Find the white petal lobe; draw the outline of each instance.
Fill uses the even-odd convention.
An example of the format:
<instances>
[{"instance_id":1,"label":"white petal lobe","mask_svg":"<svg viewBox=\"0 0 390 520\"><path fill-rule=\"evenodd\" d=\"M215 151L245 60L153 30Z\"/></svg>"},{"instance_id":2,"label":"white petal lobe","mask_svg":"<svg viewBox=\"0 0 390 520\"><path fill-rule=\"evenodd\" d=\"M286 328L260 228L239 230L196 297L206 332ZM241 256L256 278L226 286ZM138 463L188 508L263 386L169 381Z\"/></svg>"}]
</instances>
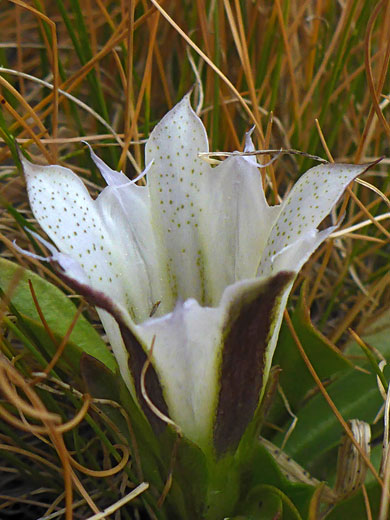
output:
<instances>
[{"instance_id":1,"label":"white petal lobe","mask_svg":"<svg viewBox=\"0 0 390 520\"><path fill-rule=\"evenodd\" d=\"M70 257L79 264L93 287L110 295L115 295L115 299L122 305L127 305L126 284L121 277L123 271L117 261L115 254L115 236L110 236L98 212L95 204L81 180L69 169L59 166L37 166L23 159L23 166L27 182L30 204L34 214L42 228L56 245L61 252Z\"/></svg>"},{"instance_id":2,"label":"white petal lobe","mask_svg":"<svg viewBox=\"0 0 390 520\"><path fill-rule=\"evenodd\" d=\"M365 171L368 165L330 164L322 164L311 169L303 175L295 185L281 206L280 214L268 238L267 245L264 251L258 273L260 275L267 275L274 271L271 259L287 246L304 237L310 230L314 230L329 213L331 209L338 200L346 187L355 177ZM302 264L289 266L298 272Z\"/></svg>"},{"instance_id":3,"label":"white petal lobe","mask_svg":"<svg viewBox=\"0 0 390 520\"><path fill-rule=\"evenodd\" d=\"M187 96L165 116L152 132L146 146L146 163L154 161L148 173L148 184L152 203L153 225L159 241L160 262L165 268L174 298L186 299L192 297L205 304L204 257L199 237L199 221L203 208L202 200L203 186L207 175L211 174L211 167L197 156L198 152L208 151L207 137L203 125L192 109Z\"/></svg>"}]
</instances>

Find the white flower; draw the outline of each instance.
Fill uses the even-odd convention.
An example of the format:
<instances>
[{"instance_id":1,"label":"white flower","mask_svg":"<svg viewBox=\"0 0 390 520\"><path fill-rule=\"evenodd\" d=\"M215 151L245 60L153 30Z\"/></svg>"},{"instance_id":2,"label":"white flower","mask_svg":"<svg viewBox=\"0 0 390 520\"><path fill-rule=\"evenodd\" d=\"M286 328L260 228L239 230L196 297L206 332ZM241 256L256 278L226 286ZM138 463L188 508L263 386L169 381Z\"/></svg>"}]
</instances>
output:
<instances>
[{"instance_id":1,"label":"white flower","mask_svg":"<svg viewBox=\"0 0 390 520\"><path fill-rule=\"evenodd\" d=\"M159 421L142 398L140 387L140 374L154 337L155 343L146 380L147 391L152 402L178 424L186 436L207 450L213 446L220 453L235 447L257 407L267 379L285 305L295 276L312 253L333 229L317 232L317 226L324 219L349 183L366 169L368 165L325 164L313 168L300 178L281 205L269 207L266 201L256 160L233 155L214 168L198 157L198 152L208 152L207 136L202 123L192 109L187 96L156 125L146 145L147 186L138 186L123 174L112 170L92 152L92 157L108 185L96 200L92 199L82 181L69 169L59 166L37 166L22 158L31 207L39 224L62 253L54 252L52 258L61 265L64 276L83 294L95 303L117 359L122 376L152 423ZM248 136L247 150L253 146Z\"/></svg>"}]
</instances>

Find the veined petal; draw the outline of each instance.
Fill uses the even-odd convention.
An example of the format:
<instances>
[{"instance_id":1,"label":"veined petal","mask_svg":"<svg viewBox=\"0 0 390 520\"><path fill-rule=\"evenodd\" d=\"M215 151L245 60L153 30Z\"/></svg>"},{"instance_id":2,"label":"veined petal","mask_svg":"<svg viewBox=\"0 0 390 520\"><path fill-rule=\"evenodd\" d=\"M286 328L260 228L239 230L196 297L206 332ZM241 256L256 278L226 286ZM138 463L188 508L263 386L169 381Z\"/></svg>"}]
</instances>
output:
<instances>
[{"instance_id":1,"label":"veined petal","mask_svg":"<svg viewBox=\"0 0 390 520\"><path fill-rule=\"evenodd\" d=\"M202 123L192 109L187 96L156 125L146 145L147 187L139 187L122 173L113 171L92 153L92 157L109 186L93 201L82 182L68 169L57 166L35 166L22 158L33 212L42 227L62 252L52 254L64 270L64 277L97 308L121 368L122 376L156 431L165 423L152 410L141 388L141 373L150 353L151 364L145 377L146 392L156 407L179 425L185 435L206 450L214 449L217 456L235 448L255 411L265 387L284 310L294 277L308 257L332 230L316 231L319 225L352 179L366 170L367 166L328 164L313 168L300 179L281 206L269 207L266 201L256 159L233 156L214 168L197 156L208 149L207 136ZM248 134L245 149L254 147ZM148 318L158 305L156 317Z\"/></svg>"},{"instance_id":2,"label":"veined petal","mask_svg":"<svg viewBox=\"0 0 390 520\"><path fill-rule=\"evenodd\" d=\"M205 303L204 255L199 237L199 216L203 209L201 202L202 192L202 178L212 174L211 167L196 155L208 150L207 136L203 125L190 106L188 95L172 109L155 127L150 136L145 150L146 162L154 161L148 173L148 184L152 201L153 225L161 244L159 262L167 268L169 282L174 296L182 299L195 298L198 302Z\"/></svg>"},{"instance_id":3,"label":"veined petal","mask_svg":"<svg viewBox=\"0 0 390 520\"><path fill-rule=\"evenodd\" d=\"M268 278L241 281L226 289L221 302L226 310L223 334L223 348L221 357L220 382L217 413L214 425L213 439L217 453L221 454L236 448L248 424L251 420L258 406L266 384L269 372L268 357L270 342L279 332L283 312L293 281L294 273L290 271L282 271Z\"/></svg>"},{"instance_id":4,"label":"veined petal","mask_svg":"<svg viewBox=\"0 0 390 520\"><path fill-rule=\"evenodd\" d=\"M319 247L319 245L327 239L329 235L335 231L336 226L333 226L321 231L311 229L304 234L302 238L285 247L281 251L277 252L275 256L271 258L272 266L273 271L277 272L285 269L289 266L292 266L294 271L298 272L306 262L314 251Z\"/></svg>"},{"instance_id":5,"label":"veined petal","mask_svg":"<svg viewBox=\"0 0 390 520\"><path fill-rule=\"evenodd\" d=\"M245 158L231 156L213 169L209 176L207 189L203 195L205 210L202 215L200 232L205 254L205 274L208 288L210 292L210 305L217 305L225 288L236 281L249 278L255 278L258 266L270 231L280 211L280 206L269 207L264 196L261 177L256 161L249 161Z\"/></svg>"},{"instance_id":6,"label":"veined petal","mask_svg":"<svg viewBox=\"0 0 390 520\"><path fill-rule=\"evenodd\" d=\"M201 307L196 300L191 299L184 302L178 302L173 312L159 318L153 318L137 326L138 337L141 338L145 349L149 349L155 337L153 352L153 365L157 371L169 412L170 417L179 425L185 435L195 442L202 446L210 444L214 413L216 406L218 383L218 365L221 343L221 335L224 313L222 308Z\"/></svg>"},{"instance_id":7,"label":"veined petal","mask_svg":"<svg viewBox=\"0 0 390 520\"><path fill-rule=\"evenodd\" d=\"M171 110L153 130L146 147L146 161L155 160L148 174L148 184L150 192L154 225L160 244L160 262L167 267L173 295L183 300L194 298L201 304L211 306L217 305L226 286L240 279L255 276L268 233L278 213L279 208L269 208L264 196L260 175L255 161L240 157L231 157L214 168L198 157L198 153L208 151L208 144L204 126L190 106L189 99L185 98Z\"/></svg>"},{"instance_id":8,"label":"veined petal","mask_svg":"<svg viewBox=\"0 0 390 520\"><path fill-rule=\"evenodd\" d=\"M67 276L81 284L88 284L89 280L85 272L79 263L67 254L62 253L48 241L42 238L39 234L28 229L28 233L32 235L37 241L42 243L49 250L51 254L49 257L44 257L31 252L24 250L17 245L15 239L13 242L14 247L22 254L35 259L46 262L54 262L58 264L62 272Z\"/></svg>"},{"instance_id":9,"label":"veined petal","mask_svg":"<svg viewBox=\"0 0 390 520\"><path fill-rule=\"evenodd\" d=\"M134 384L129 367L129 354L124 343L118 323L115 321L114 317L105 310L97 307L97 311L102 324L109 340L112 349L118 364L121 376L131 393L133 397L136 397Z\"/></svg>"},{"instance_id":10,"label":"veined petal","mask_svg":"<svg viewBox=\"0 0 390 520\"><path fill-rule=\"evenodd\" d=\"M284 248L300 240L309 233L314 231L338 200L348 184L359 175L365 172L370 165L360 165L328 163L313 167L301 177L281 205L280 212L270 234L259 266L258 275L268 275L275 271L272 262ZM304 262L299 261L294 264L282 264L280 258L278 264L279 268L291 268L298 273ZM321 242L315 240L311 242L313 249L305 249L305 260ZM324 240L326 235L321 235ZM289 259L289 254L284 257Z\"/></svg>"},{"instance_id":11,"label":"veined petal","mask_svg":"<svg viewBox=\"0 0 390 520\"><path fill-rule=\"evenodd\" d=\"M288 268L297 273L312 254L319 246L335 229L335 227L331 227L321 231L311 229L304 234L302 238L287 246L277 253L271 260L272 269L274 273L281 272ZM275 318L275 327L269 339L267 349L265 355L265 362L264 367L265 378L267 378L272 364L272 359L276 348L280 328L283 317L283 313L286 306L289 294L293 284L293 279L290 284L286 288L282 296Z\"/></svg>"},{"instance_id":12,"label":"veined petal","mask_svg":"<svg viewBox=\"0 0 390 520\"><path fill-rule=\"evenodd\" d=\"M110 240L106 235L105 230L93 201L81 180L69 169L59 166L41 166L33 164L22 157L22 162L26 179L30 203L33 212L41 227L53 241L61 252L66 254L77 260L85 271L89 279L103 289L107 284L107 292L113 291L116 282L112 278L112 268L110 264L113 260L108 259L112 256Z\"/></svg>"},{"instance_id":13,"label":"veined petal","mask_svg":"<svg viewBox=\"0 0 390 520\"><path fill-rule=\"evenodd\" d=\"M133 396L138 402L155 431L159 432L165 427L165 423L151 410L143 395L141 388L141 374L147 360L146 348L143 342L137 336L137 328L126 309L110 295L76 279L63 272L61 272L62 278L92 305L96 306L98 312L112 345L123 378ZM154 368L152 364L145 375L144 382L146 391L149 397L163 414L168 415L168 410L162 394L162 390Z\"/></svg>"},{"instance_id":14,"label":"veined petal","mask_svg":"<svg viewBox=\"0 0 390 520\"><path fill-rule=\"evenodd\" d=\"M136 242L128 247L117 240L121 228L128 229L127 214L121 213L120 208L114 213L117 220L114 227L110 218L111 206L107 202L107 208L102 208L103 199L110 199L110 192L100 195L99 202L92 199L82 181L69 169L59 166L43 166L35 165L21 157L26 179L31 208L40 225L62 253L67 255L79 263L87 276L92 287L109 295L117 302L128 310L135 321L147 318L155 302L153 294L140 286L149 273L145 273L145 267L139 260L139 253ZM141 188L129 183L124 186L108 188L108 190L129 190L134 215L139 211L143 217L147 211L144 193ZM131 223L129 234L137 235L137 224L144 233L145 228L139 219Z\"/></svg>"},{"instance_id":15,"label":"veined petal","mask_svg":"<svg viewBox=\"0 0 390 520\"><path fill-rule=\"evenodd\" d=\"M127 288L126 294L127 298L125 305L136 322L144 321L148 318L156 303L160 302L157 308L157 315L164 314L170 311L175 304L162 266L159 262L159 253L152 224L151 213L151 207L148 188L128 183L126 185L116 186L108 186L98 197L96 201L96 207L108 235L115 238L116 246L115 250L116 260L120 269L120 277Z\"/></svg>"},{"instance_id":16,"label":"veined petal","mask_svg":"<svg viewBox=\"0 0 390 520\"><path fill-rule=\"evenodd\" d=\"M178 303L173 312L161 318L149 320L135 327L136 337L141 338L145 349L149 348L155 337L152 359L171 418L179 425L186 436L204 448L214 446L218 455L235 447L249 422L258 404L260 394L265 382L264 368L265 356L269 340L273 334L278 313L279 301L294 275L285 272L268 279L247 280L236 283L225 290L220 304L217 308L201 307L194 299Z\"/></svg>"}]
</instances>

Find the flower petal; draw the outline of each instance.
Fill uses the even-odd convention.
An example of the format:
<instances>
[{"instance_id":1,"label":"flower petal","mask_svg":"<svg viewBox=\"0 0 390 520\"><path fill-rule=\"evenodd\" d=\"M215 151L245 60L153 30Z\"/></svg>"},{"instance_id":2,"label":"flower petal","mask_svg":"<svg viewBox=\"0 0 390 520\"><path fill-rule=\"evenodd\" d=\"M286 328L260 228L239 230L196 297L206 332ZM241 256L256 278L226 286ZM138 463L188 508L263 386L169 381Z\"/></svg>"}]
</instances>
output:
<instances>
[{"instance_id":1,"label":"flower petal","mask_svg":"<svg viewBox=\"0 0 390 520\"><path fill-rule=\"evenodd\" d=\"M27 183L31 208L40 225L62 253L69 256L79 263L87 276L92 287L113 297L117 303L128 309L133 319L137 321L146 319L156 300L160 295L158 283L150 282L150 274L140 257L143 253L138 249L143 246L142 235L145 234L145 241L151 237L147 226L150 221L147 190L130 183L120 186L112 186L103 191L96 202L92 199L82 181L69 169L59 166L37 166L22 158L22 162ZM132 206L124 212L118 201L124 199L124 203ZM157 296L151 291L150 286L156 287ZM134 218L130 217L129 212L133 212Z\"/></svg>"},{"instance_id":2,"label":"flower petal","mask_svg":"<svg viewBox=\"0 0 390 520\"><path fill-rule=\"evenodd\" d=\"M119 186L131 182L122 171L119 172L111 169L102 159L95 154L91 146L85 141L83 141L88 147L92 159L104 179L109 186Z\"/></svg>"},{"instance_id":3,"label":"flower petal","mask_svg":"<svg viewBox=\"0 0 390 520\"><path fill-rule=\"evenodd\" d=\"M105 230L93 201L81 180L69 169L58 166L43 166L35 165L22 158L23 167L26 179L30 203L33 212L40 225L61 251L78 261L91 281L101 288L107 287L107 293L117 290L118 283L111 279L112 273L109 257L112 256L110 238L105 236Z\"/></svg>"},{"instance_id":4,"label":"flower petal","mask_svg":"<svg viewBox=\"0 0 390 520\"><path fill-rule=\"evenodd\" d=\"M294 273L282 272L267 279L244 280L226 288L219 307L202 307L193 299L178 303L173 312L159 318L152 318L138 325L133 322L125 309L107 294L85 283L69 276L66 272L61 275L66 282L98 309L99 315L112 344L122 376L133 396L137 398L142 409L156 432L161 431L165 424L145 400L141 387L141 374L152 344L151 363L145 376L145 386L149 399L160 412L174 420L186 436L206 451L215 450L217 456L235 448L256 409L268 376L267 355L270 340L279 330L280 320Z\"/></svg>"},{"instance_id":5,"label":"flower petal","mask_svg":"<svg viewBox=\"0 0 390 520\"><path fill-rule=\"evenodd\" d=\"M255 161L240 157L231 157L214 168L198 157L198 153L208 151L207 138L203 124L192 109L187 96L170 111L153 130L146 146L146 163L155 160L148 174L148 184L150 192L154 225L160 244L160 262L168 268L169 282L174 296L183 300L194 298L202 305L217 306L226 286L240 279L255 276L266 238L279 210L275 208L269 208L264 196L260 175Z\"/></svg>"},{"instance_id":6,"label":"flower petal","mask_svg":"<svg viewBox=\"0 0 390 520\"><path fill-rule=\"evenodd\" d=\"M220 370L220 384L216 417L214 427L214 443L217 453L220 454L236 448L248 424L253 417L266 385L269 372L268 360L271 341L275 334L278 335L282 316L294 276L293 272L283 271L270 278L239 282L226 290L221 302L227 309L222 336L224 340Z\"/></svg>"},{"instance_id":7,"label":"flower petal","mask_svg":"<svg viewBox=\"0 0 390 520\"><path fill-rule=\"evenodd\" d=\"M127 289L127 299L125 303L133 318L137 322L146 320L157 302L160 302L157 308L157 315L169 312L174 306L173 296L167 283L165 273L159 261L159 254L151 217L151 206L148 189L131 183L120 186L108 186L99 196L96 201L96 206L105 228L108 236L115 237L116 246L115 251L116 259L120 267L120 277Z\"/></svg>"},{"instance_id":8,"label":"flower petal","mask_svg":"<svg viewBox=\"0 0 390 520\"><path fill-rule=\"evenodd\" d=\"M281 250L271 259L273 272L277 272L286 269L286 266L291 266L295 272L298 272L312 254L319 246L323 242L327 239L329 235L335 231L336 226L333 226L321 231L311 229L304 234L302 238L285 247Z\"/></svg>"},{"instance_id":9,"label":"flower petal","mask_svg":"<svg viewBox=\"0 0 390 520\"><path fill-rule=\"evenodd\" d=\"M311 255L319 246L335 229L335 227L331 227L321 231L313 230L308 230L302 238L287 246L280 251L271 259L272 263L272 272L282 272L288 267L296 273L298 272ZM267 349L265 354L264 371L266 381L272 364L272 360L276 347L284 310L286 307L289 294L293 284L292 281L282 295L275 317L274 328L268 342Z\"/></svg>"},{"instance_id":10,"label":"flower petal","mask_svg":"<svg viewBox=\"0 0 390 520\"><path fill-rule=\"evenodd\" d=\"M255 278L268 235L280 211L280 206L269 207L265 199L261 178L256 161L248 161L247 158L231 156L213 169L209 177L208 188L204 194L204 203L205 209L201 222L201 236L205 253L205 274L210 295L209 299L211 305L217 305L225 288L237 281L249 278Z\"/></svg>"},{"instance_id":11,"label":"flower petal","mask_svg":"<svg viewBox=\"0 0 390 520\"><path fill-rule=\"evenodd\" d=\"M136 397L135 392L134 382L131 376L131 373L129 369L129 354L123 341L119 326L112 315L108 312L100 308L96 308L97 312L109 340L112 349L118 364L121 376L131 393L133 397Z\"/></svg>"},{"instance_id":12,"label":"flower petal","mask_svg":"<svg viewBox=\"0 0 390 520\"><path fill-rule=\"evenodd\" d=\"M159 262L167 268L169 283L175 298L187 299L193 297L199 302L205 302L204 257L199 237L199 214L203 211L201 181L203 177L211 174L211 167L197 156L198 152L208 151L207 137L203 125L190 106L187 96L172 109L156 126L150 136L145 151L147 163L154 161L148 174L148 184L152 201L153 224L161 244Z\"/></svg>"},{"instance_id":13,"label":"flower petal","mask_svg":"<svg viewBox=\"0 0 390 520\"><path fill-rule=\"evenodd\" d=\"M267 242L257 275L268 275L277 270L272 261L288 246L310 235L327 215L338 200L346 187L357 176L365 172L370 165L358 165L329 163L317 166L311 169L300 178L282 204L279 216L272 229ZM296 273L300 270L303 264L321 242L315 239L311 243L311 247L305 249L305 254L300 255L298 247L297 253L294 257L290 254L280 255L277 269L293 269ZM282 263L281 258L286 258L286 262ZM325 235L320 236L325 239Z\"/></svg>"},{"instance_id":14,"label":"flower petal","mask_svg":"<svg viewBox=\"0 0 390 520\"><path fill-rule=\"evenodd\" d=\"M185 436L201 446L210 446L213 420L217 400L218 370L218 361L221 343L221 335L223 320L223 309L202 307L193 298L183 303L179 302L172 313L166 315L161 318L153 318L137 326L138 337L142 339L144 349L148 349L155 337L152 360L161 384L165 400L168 404L169 416L179 425Z\"/></svg>"},{"instance_id":15,"label":"flower petal","mask_svg":"<svg viewBox=\"0 0 390 520\"><path fill-rule=\"evenodd\" d=\"M242 281L227 288L222 298L220 306L215 308L202 307L193 299L178 303L173 312L161 318L153 318L135 327L137 337L142 339L145 350L150 347L151 341L155 338L152 360L163 390L164 399L168 406L170 417L179 425L186 436L204 449L209 449L213 444L218 455L235 447L257 407L260 394L265 383L264 362L269 339L272 334L281 295L290 284L293 274L284 272L266 280L262 279Z\"/></svg>"}]
</instances>

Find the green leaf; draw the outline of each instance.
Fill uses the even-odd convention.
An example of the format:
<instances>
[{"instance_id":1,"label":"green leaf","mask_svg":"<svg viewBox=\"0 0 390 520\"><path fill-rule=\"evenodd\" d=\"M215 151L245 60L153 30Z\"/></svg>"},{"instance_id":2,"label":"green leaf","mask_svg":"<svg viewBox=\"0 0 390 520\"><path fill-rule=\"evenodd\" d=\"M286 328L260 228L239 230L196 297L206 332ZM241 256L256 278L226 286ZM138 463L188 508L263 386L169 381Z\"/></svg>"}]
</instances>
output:
<instances>
[{"instance_id":1,"label":"green leaf","mask_svg":"<svg viewBox=\"0 0 390 520\"><path fill-rule=\"evenodd\" d=\"M43 326L32 297L28 281L31 281L43 314L59 345L65 335L75 316L76 308L72 301L56 287L36 274L28 270L24 270L23 274L11 298L11 303L15 310L19 313L24 325L34 335L50 357L54 354L56 348ZM66 361L68 365L78 372L80 359L83 351L99 360L113 372L117 363L108 348L92 325L81 315L78 319L62 356L61 362ZM0 288L6 295L11 282L21 267L16 264L1 258L0 263Z\"/></svg>"},{"instance_id":2,"label":"green leaf","mask_svg":"<svg viewBox=\"0 0 390 520\"><path fill-rule=\"evenodd\" d=\"M249 520L273 520L276 518L280 518L284 520L302 520L302 518L298 511L290 499L278 488L270 485L260 485L251 490L243 507L245 511L245 517Z\"/></svg>"},{"instance_id":3,"label":"green leaf","mask_svg":"<svg viewBox=\"0 0 390 520\"><path fill-rule=\"evenodd\" d=\"M120 403L120 392L118 385L117 376L107 369L106 366L95 358L87 354L83 354L80 361L80 370L87 392L93 397L99 399L111 400Z\"/></svg>"},{"instance_id":4,"label":"green leaf","mask_svg":"<svg viewBox=\"0 0 390 520\"><path fill-rule=\"evenodd\" d=\"M252 489L245 503L242 507L242 511L245 512L244 518L248 520L256 520L260 519L267 520L272 520L275 518L283 518L283 503L282 499L278 493L263 486L259 486L253 489ZM276 487L272 489L278 491Z\"/></svg>"},{"instance_id":5,"label":"green leaf","mask_svg":"<svg viewBox=\"0 0 390 520\"><path fill-rule=\"evenodd\" d=\"M274 458L263 445L257 443L254 448L250 457L240 467L241 473L240 482L243 487L241 500L239 503L236 514L246 514L248 510L239 510L242 503L250 504L252 500L251 490L259 489L272 488L272 493L277 493L280 497L284 505L283 510L284 511L283 518L306 518L308 513L310 501L316 488L314 486L302 483L293 482L284 475ZM253 518L264 518L261 516Z\"/></svg>"},{"instance_id":6,"label":"green leaf","mask_svg":"<svg viewBox=\"0 0 390 520\"><path fill-rule=\"evenodd\" d=\"M324 474L319 472L319 468L323 469L329 464L335 467L335 461L330 452L340 441L342 430L341 426L325 400L321 394L317 394L306 403L297 413L298 421L286 445L285 450L291 457L306 468L311 470L314 475L320 478L326 478ZM345 420L356 418L369 422L373 421L383 401L377 388L375 375L371 373L367 374L355 369L351 369L336 381L330 384L327 388L328 393ZM281 446L285 433L279 433L271 441ZM364 368L370 369L367 363Z\"/></svg>"},{"instance_id":7,"label":"green leaf","mask_svg":"<svg viewBox=\"0 0 390 520\"><path fill-rule=\"evenodd\" d=\"M337 373L353 366L312 324L306 302L305 291L303 287L298 304L291 317L292 323L305 351L318 375L322 380L332 377ZM274 358L274 365L278 365L283 369L278 380L288 400L290 406L294 409L304 397L307 392L315 386L314 380L302 358L285 321L282 326L277 347Z\"/></svg>"}]
</instances>

